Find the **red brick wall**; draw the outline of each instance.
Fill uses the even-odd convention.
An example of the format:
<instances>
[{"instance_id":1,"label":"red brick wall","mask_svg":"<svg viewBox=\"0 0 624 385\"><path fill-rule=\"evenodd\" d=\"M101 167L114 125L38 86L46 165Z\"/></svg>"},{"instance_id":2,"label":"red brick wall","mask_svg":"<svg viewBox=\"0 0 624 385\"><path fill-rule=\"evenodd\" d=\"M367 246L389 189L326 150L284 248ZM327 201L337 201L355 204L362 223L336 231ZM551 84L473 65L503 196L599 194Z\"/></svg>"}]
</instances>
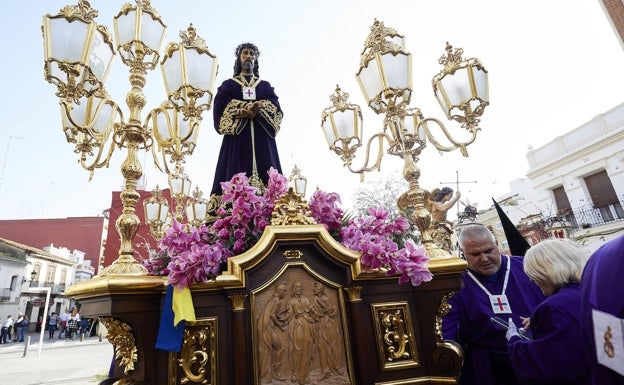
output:
<instances>
[{"instance_id":1,"label":"red brick wall","mask_svg":"<svg viewBox=\"0 0 624 385\"><path fill-rule=\"evenodd\" d=\"M0 237L36 248L41 249L52 244L56 247L64 247L72 251L76 249L85 253L85 260L90 260L97 273L101 250L104 241L103 232L106 219L102 217L74 217L70 218L44 219L0 220Z\"/></svg>"},{"instance_id":2,"label":"red brick wall","mask_svg":"<svg viewBox=\"0 0 624 385\"><path fill-rule=\"evenodd\" d=\"M624 5L621 0L599 0L604 8L605 12L610 20L611 24L623 47L624 47Z\"/></svg>"}]
</instances>

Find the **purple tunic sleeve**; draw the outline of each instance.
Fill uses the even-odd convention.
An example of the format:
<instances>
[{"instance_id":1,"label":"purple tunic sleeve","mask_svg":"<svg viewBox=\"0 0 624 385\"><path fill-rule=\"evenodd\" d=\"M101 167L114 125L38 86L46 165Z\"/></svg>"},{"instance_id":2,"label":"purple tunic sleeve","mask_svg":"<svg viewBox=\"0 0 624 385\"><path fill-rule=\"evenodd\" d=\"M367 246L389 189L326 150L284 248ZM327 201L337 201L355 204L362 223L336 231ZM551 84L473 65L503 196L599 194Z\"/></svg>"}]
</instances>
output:
<instances>
[{"instance_id":1,"label":"purple tunic sleeve","mask_svg":"<svg viewBox=\"0 0 624 385\"><path fill-rule=\"evenodd\" d=\"M532 384L573 385L589 384L589 368L582 351L579 347L580 343L580 286L576 282L562 288L538 306L531 317L531 329L533 333L533 340L525 340L514 336L508 343L509 352L512 365L519 378Z\"/></svg>"},{"instance_id":2,"label":"purple tunic sleeve","mask_svg":"<svg viewBox=\"0 0 624 385\"><path fill-rule=\"evenodd\" d=\"M624 376L597 362L592 311L594 309L607 313L619 318L624 318L624 292L622 288L622 277L624 277L624 236L620 236L605 244L592 255L587 263L582 276L581 325L583 350L591 368L591 374L594 385L610 384L617 385L624 385Z\"/></svg>"}]
</instances>

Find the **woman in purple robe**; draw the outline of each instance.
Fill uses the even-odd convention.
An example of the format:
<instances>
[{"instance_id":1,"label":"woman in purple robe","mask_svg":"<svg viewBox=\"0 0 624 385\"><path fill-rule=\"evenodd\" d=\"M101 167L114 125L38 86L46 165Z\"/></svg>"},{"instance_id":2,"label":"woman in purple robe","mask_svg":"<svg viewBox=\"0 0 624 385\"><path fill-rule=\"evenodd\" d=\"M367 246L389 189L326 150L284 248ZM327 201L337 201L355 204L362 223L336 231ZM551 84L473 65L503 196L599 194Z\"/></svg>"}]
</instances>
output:
<instances>
[{"instance_id":1,"label":"woman in purple robe","mask_svg":"<svg viewBox=\"0 0 624 385\"><path fill-rule=\"evenodd\" d=\"M515 325L511 323L507 334L510 359L515 372L522 383L538 385L590 385L589 365L579 344L581 307L580 279L589 254L578 244L568 239L553 239L543 241L527 250L524 260L524 271L541 289L547 297L535 310L531 316L530 323L533 339L524 339L518 335ZM525 323L525 327L529 327L529 323Z\"/></svg>"},{"instance_id":2,"label":"woman in purple robe","mask_svg":"<svg viewBox=\"0 0 624 385\"><path fill-rule=\"evenodd\" d=\"M218 89L214 100L213 113L215 130L223 136L220 152L217 163L211 195L222 195L221 182L229 181L236 173L245 172L253 187L263 188L268 182L268 170L272 167L282 173L275 137L279 131L283 114L273 87L266 81L259 79L259 66L257 60L259 52L253 43L243 43L236 48L237 59L234 68L234 77L224 81Z\"/></svg>"}]
</instances>

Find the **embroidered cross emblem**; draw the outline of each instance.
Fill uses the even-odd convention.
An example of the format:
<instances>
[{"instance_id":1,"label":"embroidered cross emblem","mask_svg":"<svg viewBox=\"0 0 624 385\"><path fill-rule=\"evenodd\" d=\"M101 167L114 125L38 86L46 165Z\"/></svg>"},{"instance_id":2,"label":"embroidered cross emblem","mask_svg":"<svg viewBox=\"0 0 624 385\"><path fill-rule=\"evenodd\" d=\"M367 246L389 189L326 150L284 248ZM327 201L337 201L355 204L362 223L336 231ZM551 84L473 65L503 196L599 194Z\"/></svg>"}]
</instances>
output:
<instances>
[{"instance_id":1,"label":"embroidered cross emblem","mask_svg":"<svg viewBox=\"0 0 624 385\"><path fill-rule=\"evenodd\" d=\"M499 310L502 311L503 311L505 306L507 305L507 303L502 301L500 297L496 297L496 302L495 302L492 304L498 306Z\"/></svg>"}]
</instances>

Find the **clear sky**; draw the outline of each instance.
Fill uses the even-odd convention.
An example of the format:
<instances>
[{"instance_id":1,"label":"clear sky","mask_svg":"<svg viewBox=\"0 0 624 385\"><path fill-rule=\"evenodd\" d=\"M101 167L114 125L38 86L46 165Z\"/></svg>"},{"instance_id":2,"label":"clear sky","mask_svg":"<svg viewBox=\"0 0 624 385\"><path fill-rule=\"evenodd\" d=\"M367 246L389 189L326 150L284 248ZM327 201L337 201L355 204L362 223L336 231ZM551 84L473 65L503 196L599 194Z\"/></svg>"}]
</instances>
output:
<instances>
[{"instance_id":1,"label":"clear sky","mask_svg":"<svg viewBox=\"0 0 624 385\"><path fill-rule=\"evenodd\" d=\"M309 181L309 189L319 188L340 193L347 209L360 177L344 168L339 158L329 150L319 125L322 110L329 106L336 84L350 94L350 102L359 104L364 112L364 131L366 139L381 129L382 119L368 108L355 80L364 43L376 18L406 36L407 50L413 54L413 94L411 106L420 108L425 116L441 119L453 133L462 133L460 126L446 120L433 95L430 79L442 69L437 60L444 53L445 41L464 49L464 57L478 57L489 71L491 103L481 121L482 130L476 142L467 149L471 157L464 159L458 151L441 155L430 145L420 158L422 188L432 189L444 182L452 188L458 171L460 180L479 182L459 185L463 195L480 208L489 207L492 198L508 192L510 181L525 175L529 168L525 156L529 146L538 147L624 102L624 53L597 0L529 0L521 2L486 0L384 0L246 1L152 0L152 6L158 10L168 28L166 42L179 40L178 33L192 23L220 62L217 84L232 76L234 49L240 42L251 41L260 46L260 76L274 85L285 115L277 142L285 175L289 175L295 162ZM54 218L100 215L110 204L112 190L121 190L120 164L127 152L117 149L109 168L97 169L91 183L62 133L56 88L43 79L43 47L40 27L43 14L55 14L68 3L64 0L25 0L7 2L0 18L2 91L0 95L0 219ZM221 139L212 128L212 111L205 114L195 154L187 160L186 172L206 194L210 189ZM128 116L124 100L129 88L127 67L117 58L105 87ZM142 117L166 98L159 69L148 73L145 91L148 101ZM123 1L91 0L91 5L100 11L97 21L113 29L112 19L122 6ZM166 178L153 167L150 153L141 153L148 191L166 185ZM401 160L385 154L381 172L392 172L402 169ZM355 167L363 165L361 155L355 162Z\"/></svg>"}]
</instances>

